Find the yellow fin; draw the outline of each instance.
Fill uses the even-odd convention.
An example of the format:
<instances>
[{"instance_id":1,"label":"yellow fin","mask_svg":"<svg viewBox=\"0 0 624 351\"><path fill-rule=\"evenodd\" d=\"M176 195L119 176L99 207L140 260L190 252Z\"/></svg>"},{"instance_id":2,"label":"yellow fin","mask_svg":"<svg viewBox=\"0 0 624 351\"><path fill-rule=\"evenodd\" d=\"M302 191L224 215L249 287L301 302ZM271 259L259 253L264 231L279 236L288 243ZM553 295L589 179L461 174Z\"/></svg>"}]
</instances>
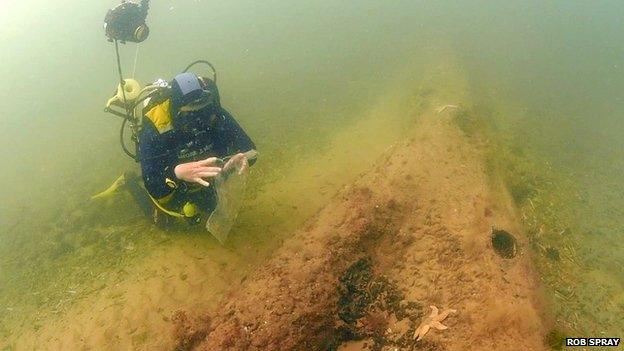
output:
<instances>
[{"instance_id":1,"label":"yellow fin","mask_svg":"<svg viewBox=\"0 0 624 351\"><path fill-rule=\"evenodd\" d=\"M94 200L102 198L108 197L114 194L118 188L126 184L125 174L123 174L115 180L107 189L91 197L91 200Z\"/></svg>"}]
</instances>

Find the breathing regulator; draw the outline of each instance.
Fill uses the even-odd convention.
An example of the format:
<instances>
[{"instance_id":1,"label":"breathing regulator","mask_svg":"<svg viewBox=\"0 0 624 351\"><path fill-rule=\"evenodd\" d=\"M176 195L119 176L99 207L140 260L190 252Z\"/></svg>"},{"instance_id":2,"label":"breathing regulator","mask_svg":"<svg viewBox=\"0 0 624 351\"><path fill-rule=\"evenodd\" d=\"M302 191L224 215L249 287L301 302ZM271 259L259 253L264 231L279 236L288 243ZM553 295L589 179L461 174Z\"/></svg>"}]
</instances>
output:
<instances>
[{"instance_id":1,"label":"breathing regulator","mask_svg":"<svg viewBox=\"0 0 624 351\"><path fill-rule=\"evenodd\" d=\"M152 98L161 98L171 96L172 85L163 79L159 79L151 84L142 87L140 83L133 78L124 78L119 51L119 44L130 42L137 44L137 55L135 55L135 70L138 53L138 45L148 38L150 31L146 23L149 7L149 0L142 0L138 3L123 0L120 4L109 10L106 15L104 21L105 34L109 42L113 42L115 46L119 83L114 94L107 102L104 111L123 119L119 133L120 143L124 153L137 162L138 136L141 129L141 123L144 109ZM214 66L206 60L198 60L189 64L181 73L189 72L195 66L201 64L208 66L212 73L212 83L218 99L218 91L216 87L217 75ZM128 128L131 132L130 140L134 143L132 150L126 144L126 138L125 133Z\"/></svg>"}]
</instances>

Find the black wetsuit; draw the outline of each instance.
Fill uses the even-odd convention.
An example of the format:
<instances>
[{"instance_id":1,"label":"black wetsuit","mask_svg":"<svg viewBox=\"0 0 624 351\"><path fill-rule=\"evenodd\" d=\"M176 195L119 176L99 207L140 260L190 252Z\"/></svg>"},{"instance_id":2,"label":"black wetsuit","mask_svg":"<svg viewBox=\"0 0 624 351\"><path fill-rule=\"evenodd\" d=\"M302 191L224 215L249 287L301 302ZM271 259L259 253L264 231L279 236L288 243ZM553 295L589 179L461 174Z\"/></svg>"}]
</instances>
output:
<instances>
[{"instance_id":1,"label":"black wetsuit","mask_svg":"<svg viewBox=\"0 0 624 351\"><path fill-rule=\"evenodd\" d=\"M174 167L179 164L214 157L222 158L241 152L245 152L256 148L253 142L241 127L227 111L221 107L208 108L193 112L177 114L173 117L173 128L160 134L150 119L144 118L143 127L139 135L139 155L144 183L147 190L154 199L162 199L174 193L166 206L169 210L178 208L187 201L191 201L205 211L210 211L214 208L215 194L212 186L207 188L194 184L187 183L176 178L174 171Z\"/></svg>"}]
</instances>

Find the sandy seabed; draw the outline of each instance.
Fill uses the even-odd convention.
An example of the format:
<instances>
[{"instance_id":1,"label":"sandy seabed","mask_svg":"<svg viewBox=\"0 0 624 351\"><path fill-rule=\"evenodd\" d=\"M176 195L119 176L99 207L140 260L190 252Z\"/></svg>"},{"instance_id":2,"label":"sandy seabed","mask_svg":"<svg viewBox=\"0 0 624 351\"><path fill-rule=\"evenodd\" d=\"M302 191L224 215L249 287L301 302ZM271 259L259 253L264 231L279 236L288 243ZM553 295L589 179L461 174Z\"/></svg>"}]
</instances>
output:
<instances>
[{"instance_id":1,"label":"sandy seabed","mask_svg":"<svg viewBox=\"0 0 624 351\"><path fill-rule=\"evenodd\" d=\"M196 311L178 311L174 318L178 349L202 350L542 350L545 329L537 311L536 281L524 239L511 202L503 187L490 184L484 168L483 147L477 139L466 136L453 122L451 110L438 114L430 112L419 118L413 132L405 141L394 145L378 162L376 167L342 190L282 246L265 264L229 290L218 307L203 313ZM492 248L491 235L493 227L515 234L520 249L513 259L500 258ZM441 322L449 328L445 330L431 329L419 342L414 339L414 331L428 316L432 305L443 310L449 308L457 310Z\"/></svg>"},{"instance_id":2,"label":"sandy seabed","mask_svg":"<svg viewBox=\"0 0 624 351\"><path fill-rule=\"evenodd\" d=\"M446 99L460 106L466 95L453 64L440 63L415 83L423 85L418 90L406 90L377 107L354 128L346 131L327 149L336 151L323 158L329 178L340 178L336 172L351 172L347 180L324 195L310 194L307 209L300 217L309 219L293 233L284 230L284 243L264 261L250 268L245 256L227 248L217 247L205 240L182 240L154 251L143 263L129 268L125 278L105 283L106 288L74 305L67 313L44 324L40 329L14 333L14 349L234 350L542 350L546 328L539 314L536 273L532 270L529 251L514 206L504 186L485 173L486 142L479 135L467 136L456 122L458 108L438 109ZM283 182L268 190L278 204L291 197L322 189L324 179L311 176L320 167L307 161L293 169L295 181ZM492 248L491 234L494 227L514 234L519 248L515 258L503 259ZM431 329L418 341L413 335L431 313L431 307L456 310L440 322L449 329ZM391 118L409 120L409 127L395 133L400 125ZM444 81L438 94L422 87ZM272 202L260 202L270 216ZM345 161L367 159L354 167ZM344 148L345 143L367 147ZM388 144L400 140L384 151Z\"/></svg>"}]
</instances>

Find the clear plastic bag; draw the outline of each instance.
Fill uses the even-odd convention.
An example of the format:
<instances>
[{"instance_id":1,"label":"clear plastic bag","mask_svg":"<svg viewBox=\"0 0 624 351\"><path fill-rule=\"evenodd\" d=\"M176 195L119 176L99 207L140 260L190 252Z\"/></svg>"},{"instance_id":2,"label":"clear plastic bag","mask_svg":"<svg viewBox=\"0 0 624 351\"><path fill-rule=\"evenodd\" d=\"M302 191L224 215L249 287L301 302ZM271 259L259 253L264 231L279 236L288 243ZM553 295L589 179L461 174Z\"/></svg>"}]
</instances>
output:
<instances>
[{"instance_id":1,"label":"clear plastic bag","mask_svg":"<svg viewBox=\"0 0 624 351\"><path fill-rule=\"evenodd\" d=\"M214 184L217 197L217 203L216 207L209 217L206 223L206 228L221 244L225 243L236 220L244 199L247 176L247 170L239 174L242 164L236 164L226 172L224 172L216 178Z\"/></svg>"}]
</instances>

